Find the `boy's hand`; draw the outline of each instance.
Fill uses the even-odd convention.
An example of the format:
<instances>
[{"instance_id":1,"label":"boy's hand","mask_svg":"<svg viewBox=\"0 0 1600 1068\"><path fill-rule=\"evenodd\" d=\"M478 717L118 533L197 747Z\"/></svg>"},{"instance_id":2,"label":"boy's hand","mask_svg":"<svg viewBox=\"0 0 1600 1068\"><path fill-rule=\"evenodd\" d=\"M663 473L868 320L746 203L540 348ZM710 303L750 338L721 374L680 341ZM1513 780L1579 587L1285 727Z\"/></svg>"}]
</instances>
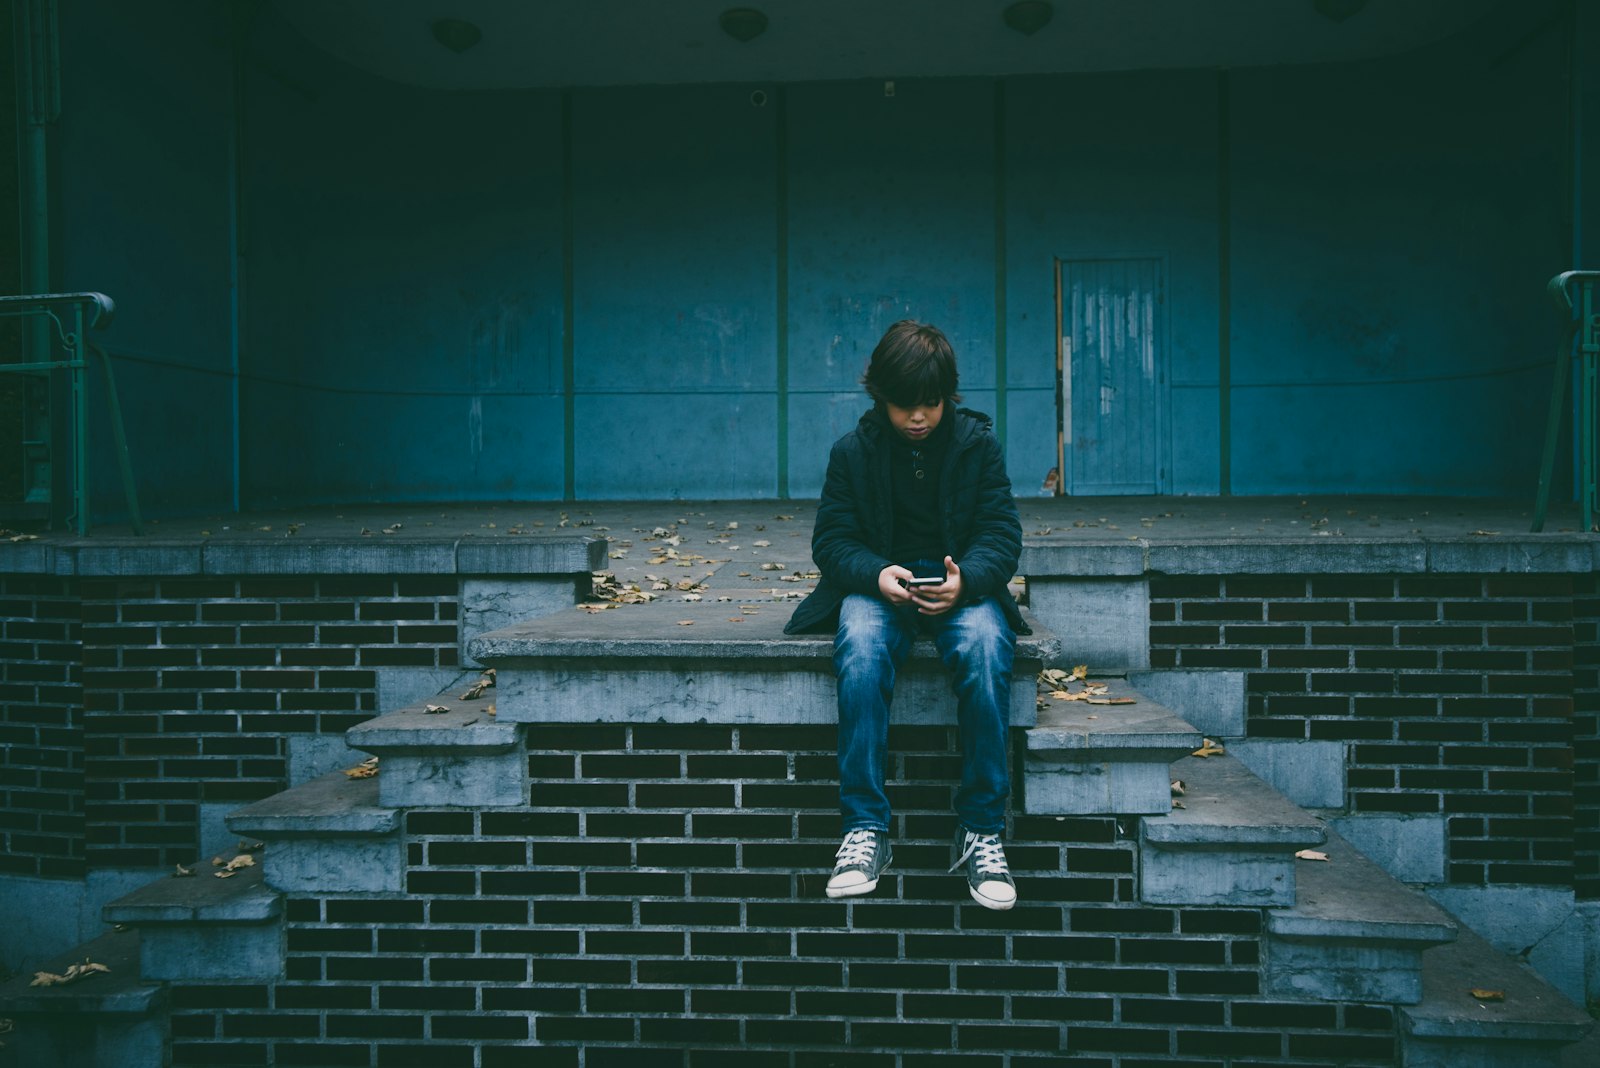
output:
<instances>
[{"instance_id":1,"label":"boy's hand","mask_svg":"<svg viewBox=\"0 0 1600 1068\"><path fill-rule=\"evenodd\" d=\"M910 598L918 607L919 613L927 615L938 615L949 611L959 603L962 592L962 579L960 569L950 556L946 556L944 562L946 570L946 579L941 585L917 587L914 591L910 591Z\"/></svg>"},{"instance_id":2,"label":"boy's hand","mask_svg":"<svg viewBox=\"0 0 1600 1068\"><path fill-rule=\"evenodd\" d=\"M913 599L910 592L903 583L914 577L913 573L907 568L892 564L883 569L878 576L878 588L880 593L889 603L898 605L911 603Z\"/></svg>"}]
</instances>

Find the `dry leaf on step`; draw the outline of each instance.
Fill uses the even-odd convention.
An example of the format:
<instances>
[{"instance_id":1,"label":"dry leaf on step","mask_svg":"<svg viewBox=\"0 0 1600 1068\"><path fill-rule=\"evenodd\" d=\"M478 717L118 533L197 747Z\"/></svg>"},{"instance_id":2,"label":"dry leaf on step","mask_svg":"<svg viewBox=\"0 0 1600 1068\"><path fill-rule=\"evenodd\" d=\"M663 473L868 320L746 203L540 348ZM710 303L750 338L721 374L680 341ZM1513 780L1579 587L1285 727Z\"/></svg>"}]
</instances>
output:
<instances>
[{"instance_id":1,"label":"dry leaf on step","mask_svg":"<svg viewBox=\"0 0 1600 1068\"><path fill-rule=\"evenodd\" d=\"M435 704L426 704L423 710L424 714L440 714L447 713L449 710L447 706Z\"/></svg>"},{"instance_id":2,"label":"dry leaf on step","mask_svg":"<svg viewBox=\"0 0 1600 1068\"><path fill-rule=\"evenodd\" d=\"M81 963L73 963L62 975L43 971L36 972L29 986L44 986L63 985L74 982L98 973L109 973L111 969L105 965L93 962L87 958Z\"/></svg>"},{"instance_id":3,"label":"dry leaf on step","mask_svg":"<svg viewBox=\"0 0 1600 1068\"><path fill-rule=\"evenodd\" d=\"M1329 856L1325 853L1309 849L1305 849L1296 852L1294 855L1297 859L1312 861L1329 862Z\"/></svg>"},{"instance_id":4,"label":"dry leaf on step","mask_svg":"<svg viewBox=\"0 0 1600 1068\"><path fill-rule=\"evenodd\" d=\"M372 757L357 766L344 771L350 779L362 779L374 777L379 773L379 757Z\"/></svg>"},{"instance_id":5,"label":"dry leaf on step","mask_svg":"<svg viewBox=\"0 0 1600 1068\"><path fill-rule=\"evenodd\" d=\"M1105 697L1091 696L1086 699L1088 704L1095 705L1124 705L1137 703L1135 698L1122 696L1116 697Z\"/></svg>"},{"instance_id":6,"label":"dry leaf on step","mask_svg":"<svg viewBox=\"0 0 1600 1068\"><path fill-rule=\"evenodd\" d=\"M180 864L176 864L173 877L193 877L195 874L194 870L186 867Z\"/></svg>"},{"instance_id":7,"label":"dry leaf on step","mask_svg":"<svg viewBox=\"0 0 1600 1068\"><path fill-rule=\"evenodd\" d=\"M467 691L461 694L460 698L464 700L474 700L480 698L486 690L495 686L495 669L486 669L477 681L470 686Z\"/></svg>"},{"instance_id":8,"label":"dry leaf on step","mask_svg":"<svg viewBox=\"0 0 1600 1068\"><path fill-rule=\"evenodd\" d=\"M1469 992L1475 998L1481 1001L1505 1001L1505 991L1481 988L1472 988Z\"/></svg>"},{"instance_id":9,"label":"dry leaf on step","mask_svg":"<svg viewBox=\"0 0 1600 1068\"><path fill-rule=\"evenodd\" d=\"M216 878L227 878L236 874L239 870L256 865L254 858L248 854L241 854L236 856L230 861L223 864L220 857L213 860L214 865L222 864L222 870L214 873Z\"/></svg>"},{"instance_id":10,"label":"dry leaf on step","mask_svg":"<svg viewBox=\"0 0 1600 1068\"><path fill-rule=\"evenodd\" d=\"M1186 785L1184 781L1180 779L1173 779L1170 785L1172 797L1181 797L1186 795Z\"/></svg>"},{"instance_id":11,"label":"dry leaf on step","mask_svg":"<svg viewBox=\"0 0 1600 1068\"><path fill-rule=\"evenodd\" d=\"M1223 755L1227 752L1220 744L1209 738L1204 738L1202 747L1192 752L1192 756L1203 758L1207 758L1217 755Z\"/></svg>"},{"instance_id":12,"label":"dry leaf on step","mask_svg":"<svg viewBox=\"0 0 1600 1068\"><path fill-rule=\"evenodd\" d=\"M1083 680L1087 678L1087 673L1088 669L1086 664L1075 665L1070 674L1070 678L1079 680Z\"/></svg>"}]
</instances>

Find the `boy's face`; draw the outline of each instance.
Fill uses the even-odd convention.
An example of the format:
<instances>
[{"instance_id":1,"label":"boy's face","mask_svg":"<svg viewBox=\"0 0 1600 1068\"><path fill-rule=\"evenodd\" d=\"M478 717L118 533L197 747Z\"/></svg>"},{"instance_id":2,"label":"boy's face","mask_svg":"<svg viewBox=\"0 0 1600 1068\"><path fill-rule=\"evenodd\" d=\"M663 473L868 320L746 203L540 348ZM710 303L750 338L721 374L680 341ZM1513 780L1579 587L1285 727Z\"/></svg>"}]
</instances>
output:
<instances>
[{"instance_id":1,"label":"boy's face","mask_svg":"<svg viewBox=\"0 0 1600 1068\"><path fill-rule=\"evenodd\" d=\"M939 425L944 411L943 399L930 403L925 403L912 407L904 407L885 401L885 406L890 424L901 437L910 442L918 442L926 440Z\"/></svg>"}]
</instances>

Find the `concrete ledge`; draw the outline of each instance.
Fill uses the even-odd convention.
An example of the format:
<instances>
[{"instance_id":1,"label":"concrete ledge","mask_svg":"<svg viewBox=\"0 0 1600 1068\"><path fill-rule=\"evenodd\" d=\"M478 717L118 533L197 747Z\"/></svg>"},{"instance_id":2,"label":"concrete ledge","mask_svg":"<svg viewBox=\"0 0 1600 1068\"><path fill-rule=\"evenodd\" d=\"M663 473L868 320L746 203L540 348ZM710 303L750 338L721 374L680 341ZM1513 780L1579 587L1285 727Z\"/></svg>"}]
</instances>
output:
<instances>
[{"instance_id":1,"label":"concrete ledge","mask_svg":"<svg viewBox=\"0 0 1600 1068\"><path fill-rule=\"evenodd\" d=\"M225 818L231 831L267 840L263 877L269 887L284 892L336 893L341 892L396 892L403 891L405 860L400 811L380 804L379 777L351 780L341 769L243 808Z\"/></svg>"},{"instance_id":2,"label":"concrete ledge","mask_svg":"<svg viewBox=\"0 0 1600 1068\"><path fill-rule=\"evenodd\" d=\"M599 534L530 534L513 538L471 538L428 540L378 536L350 539L248 536L155 541L148 538L114 537L0 544L0 573L95 577L216 575L397 574L455 574L580 575L605 566L608 542Z\"/></svg>"},{"instance_id":3,"label":"concrete ledge","mask_svg":"<svg viewBox=\"0 0 1600 1068\"><path fill-rule=\"evenodd\" d=\"M1431 948L1422 955L1422 1001L1401 1010L1403 1065L1410 1068L1552 1068L1561 1063L1561 1048L1586 1036L1595 1022L1525 964L1505 955L1467 928L1461 928L1456 942ZM1474 987L1504 992L1504 1001L1483 1001L1470 994Z\"/></svg>"},{"instance_id":4,"label":"concrete ledge","mask_svg":"<svg viewBox=\"0 0 1600 1068\"><path fill-rule=\"evenodd\" d=\"M1017 572L1031 579L1049 577L1085 577L1142 576L1146 570L1146 546L1142 543L1109 544L1071 543L1060 540L1046 540L1048 536L1025 538Z\"/></svg>"},{"instance_id":5,"label":"concrete ledge","mask_svg":"<svg viewBox=\"0 0 1600 1068\"><path fill-rule=\"evenodd\" d=\"M1398 883L1337 835L1330 832L1322 849L1329 861L1297 861L1297 897L1292 908L1268 914L1267 985L1269 993L1287 997L1414 1004L1422 999L1421 962L1423 950L1454 940L1458 927L1445 912L1422 895Z\"/></svg>"},{"instance_id":6,"label":"concrete ledge","mask_svg":"<svg viewBox=\"0 0 1600 1068\"><path fill-rule=\"evenodd\" d=\"M166 877L106 905L102 912L107 922L127 924L141 928L139 974L147 980L166 981L273 978L281 973L284 956L280 926L282 911L281 896L264 886L264 866L253 865L226 879L218 879L209 864L190 878Z\"/></svg>"},{"instance_id":7,"label":"concrete ledge","mask_svg":"<svg viewBox=\"0 0 1600 1068\"><path fill-rule=\"evenodd\" d=\"M379 803L377 778L351 779L341 769L239 809L226 817L227 826L236 833L271 840L288 837L329 837L379 835L399 830L400 813Z\"/></svg>"},{"instance_id":8,"label":"concrete ledge","mask_svg":"<svg viewBox=\"0 0 1600 1068\"><path fill-rule=\"evenodd\" d=\"M102 913L106 922L145 926L151 925L203 923L256 924L274 921L282 915L281 897L263 886L262 869L257 865L242 869L228 879L217 879L212 865L197 866L195 876L186 878L168 877L151 883L104 906Z\"/></svg>"},{"instance_id":9,"label":"concrete ledge","mask_svg":"<svg viewBox=\"0 0 1600 1068\"><path fill-rule=\"evenodd\" d=\"M1216 756L1207 758L1187 757L1170 765L1168 812L1140 821L1140 892L1142 901L1171 905L1288 906L1296 901L1295 851L1323 843L1325 834L1318 820L1297 808L1232 757ZM1170 799L1170 779L1182 779L1187 786L1180 809Z\"/></svg>"},{"instance_id":10,"label":"concrete ledge","mask_svg":"<svg viewBox=\"0 0 1600 1068\"><path fill-rule=\"evenodd\" d=\"M735 605L702 602L641 605L594 613L573 609L483 635L469 642L468 656L497 668L497 717L500 722L836 723L837 714L832 635L782 635L793 605L764 603L760 614L741 616ZM955 723L955 701L931 640L918 640L896 692L893 714L896 723ZM1013 673L1010 725L1024 728L1034 722L1034 676L1060 648L1051 634L1043 630L1019 639Z\"/></svg>"},{"instance_id":11,"label":"concrete ledge","mask_svg":"<svg viewBox=\"0 0 1600 1068\"><path fill-rule=\"evenodd\" d=\"M1170 807L1169 764L1202 744L1201 734L1166 708L1136 693L1117 680L1099 680L1109 685L1109 696L1133 696L1138 703L1131 705L1089 705L1084 702L1061 702L1046 698L1036 726L1027 732L1024 790L1026 810L1032 814L1059 815L1165 813Z\"/></svg>"},{"instance_id":12,"label":"concrete ledge","mask_svg":"<svg viewBox=\"0 0 1600 1068\"><path fill-rule=\"evenodd\" d=\"M1261 574L1327 574L1420 573L1427 570L1427 551L1421 542L1397 542L1328 537L1287 541L1225 539L1199 540L1183 544L1151 544L1147 561L1148 571L1174 575Z\"/></svg>"},{"instance_id":13,"label":"concrete ledge","mask_svg":"<svg viewBox=\"0 0 1600 1068\"><path fill-rule=\"evenodd\" d=\"M1503 535L1446 540L1426 541L1428 570L1437 573L1586 573L1595 569L1595 547L1593 539L1576 536L1540 536L1539 540L1515 537L1518 532L1510 532L1514 535L1508 539Z\"/></svg>"},{"instance_id":14,"label":"concrete ledge","mask_svg":"<svg viewBox=\"0 0 1600 1068\"><path fill-rule=\"evenodd\" d=\"M425 754L445 750L460 753L500 753L520 748L522 740L522 728L515 724L499 722L488 712L497 691L487 690L483 698L464 701L454 694L454 686L451 691L360 723L346 731L345 737L350 748L381 756ZM423 710L429 705L443 706L448 712L430 713Z\"/></svg>"},{"instance_id":15,"label":"concrete ledge","mask_svg":"<svg viewBox=\"0 0 1600 1068\"><path fill-rule=\"evenodd\" d=\"M43 965L12 977L0 985L0 1015L51 1014L140 1016L158 1009L165 1003L165 992L161 987L141 983L138 966L141 938L136 930L109 932L47 961ZM86 959L106 965L112 970L69 985L45 987L30 987L34 970L63 974L72 964L81 963ZM17 1034L3 1036L8 1045L23 1035L21 1028Z\"/></svg>"},{"instance_id":16,"label":"concrete ledge","mask_svg":"<svg viewBox=\"0 0 1600 1068\"><path fill-rule=\"evenodd\" d=\"M347 730L346 741L352 747L381 757L377 802L382 807L509 807L527 802L527 760L521 724L499 723L488 714L497 692L489 689L484 697L464 702L454 691L365 722ZM449 709L444 713L428 713L423 710L430 704Z\"/></svg>"}]
</instances>

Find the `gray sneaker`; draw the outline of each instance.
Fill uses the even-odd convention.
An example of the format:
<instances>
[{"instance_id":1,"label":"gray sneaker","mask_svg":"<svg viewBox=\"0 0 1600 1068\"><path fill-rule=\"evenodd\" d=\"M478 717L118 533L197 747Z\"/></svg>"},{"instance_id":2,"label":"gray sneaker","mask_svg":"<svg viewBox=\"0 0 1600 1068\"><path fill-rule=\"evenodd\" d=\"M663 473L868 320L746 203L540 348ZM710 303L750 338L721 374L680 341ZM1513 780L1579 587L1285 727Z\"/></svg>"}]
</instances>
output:
<instances>
[{"instance_id":1,"label":"gray sneaker","mask_svg":"<svg viewBox=\"0 0 1600 1068\"><path fill-rule=\"evenodd\" d=\"M999 836L992 834L977 834L958 826L954 846L958 857L949 869L952 873L965 864L971 898L982 906L994 910L1009 910L1016 904L1017 893Z\"/></svg>"},{"instance_id":2,"label":"gray sneaker","mask_svg":"<svg viewBox=\"0 0 1600 1068\"><path fill-rule=\"evenodd\" d=\"M892 849L885 833L874 829L856 829L846 834L836 854L836 865L825 889L826 897L835 898L867 894L876 888L882 871L887 868L892 858Z\"/></svg>"}]
</instances>

